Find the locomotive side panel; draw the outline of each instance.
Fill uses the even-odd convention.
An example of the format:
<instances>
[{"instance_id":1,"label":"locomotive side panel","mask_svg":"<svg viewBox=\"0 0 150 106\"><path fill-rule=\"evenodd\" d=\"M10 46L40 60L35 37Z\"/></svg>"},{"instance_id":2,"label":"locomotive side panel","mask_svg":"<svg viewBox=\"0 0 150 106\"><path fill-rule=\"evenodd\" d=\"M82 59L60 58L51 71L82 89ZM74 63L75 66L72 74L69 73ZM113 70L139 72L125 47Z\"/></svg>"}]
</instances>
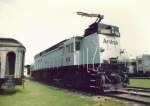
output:
<instances>
[{"instance_id":1,"label":"locomotive side panel","mask_svg":"<svg viewBox=\"0 0 150 106\"><path fill-rule=\"evenodd\" d=\"M67 66L70 66L78 64L75 59L75 55L74 51L75 53L74 46L74 38L71 39L65 42L61 45L55 48L54 50L46 52L41 55L37 56L33 59L35 59L34 69L32 70L37 70L51 68L55 68Z\"/></svg>"},{"instance_id":2,"label":"locomotive side panel","mask_svg":"<svg viewBox=\"0 0 150 106\"><path fill-rule=\"evenodd\" d=\"M45 57L45 63L43 64L45 64L44 68L48 68L61 67L62 65L62 60L63 50L60 48L59 48L53 52L48 53ZM44 61L44 60L43 59L43 61Z\"/></svg>"},{"instance_id":3,"label":"locomotive side panel","mask_svg":"<svg viewBox=\"0 0 150 106\"><path fill-rule=\"evenodd\" d=\"M75 59L74 55L75 57L74 53L75 51L74 46L75 38L74 37L70 39L64 43L64 47L63 56L63 66L68 66L75 65L75 60L74 57Z\"/></svg>"},{"instance_id":4,"label":"locomotive side panel","mask_svg":"<svg viewBox=\"0 0 150 106\"><path fill-rule=\"evenodd\" d=\"M81 42L80 57L80 65L81 65L92 64L90 65L95 64L99 64L100 62L100 50L99 45L100 47L99 42L99 38L96 33L92 34L90 36L84 37L82 41Z\"/></svg>"},{"instance_id":5,"label":"locomotive side panel","mask_svg":"<svg viewBox=\"0 0 150 106\"><path fill-rule=\"evenodd\" d=\"M33 67L35 68L32 70L36 71L37 70L50 68L61 67L62 65L63 50L62 49L58 49L54 51L48 51L50 52L46 53L41 56L36 57L35 59L35 63Z\"/></svg>"}]
</instances>

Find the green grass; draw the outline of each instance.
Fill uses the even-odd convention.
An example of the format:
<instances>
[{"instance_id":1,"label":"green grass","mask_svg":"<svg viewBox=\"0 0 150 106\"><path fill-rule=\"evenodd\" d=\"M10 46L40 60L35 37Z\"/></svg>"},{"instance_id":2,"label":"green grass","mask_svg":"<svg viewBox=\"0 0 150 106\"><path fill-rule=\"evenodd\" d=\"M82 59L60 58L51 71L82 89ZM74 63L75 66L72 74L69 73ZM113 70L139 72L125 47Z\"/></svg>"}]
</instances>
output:
<instances>
[{"instance_id":1,"label":"green grass","mask_svg":"<svg viewBox=\"0 0 150 106\"><path fill-rule=\"evenodd\" d=\"M150 79L130 79L130 83L129 86L136 87L150 88Z\"/></svg>"},{"instance_id":2,"label":"green grass","mask_svg":"<svg viewBox=\"0 0 150 106\"><path fill-rule=\"evenodd\" d=\"M0 106L128 106L120 101L117 101L113 99L104 99L102 96L102 99L96 100L92 97L85 96L69 92L61 90L57 88L44 85L37 82L27 80L25 83L25 87L24 89L21 87L17 87L16 92L8 93L7 93L4 95L0 94Z\"/></svg>"}]
</instances>

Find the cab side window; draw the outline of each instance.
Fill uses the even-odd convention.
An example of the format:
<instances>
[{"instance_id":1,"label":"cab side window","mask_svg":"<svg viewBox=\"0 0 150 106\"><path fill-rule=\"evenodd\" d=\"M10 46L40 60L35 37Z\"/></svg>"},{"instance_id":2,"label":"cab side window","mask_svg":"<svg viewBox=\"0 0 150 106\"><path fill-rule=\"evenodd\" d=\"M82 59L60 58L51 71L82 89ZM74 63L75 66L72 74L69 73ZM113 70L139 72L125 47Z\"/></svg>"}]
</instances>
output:
<instances>
[{"instance_id":1,"label":"cab side window","mask_svg":"<svg viewBox=\"0 0 150 106\"><path fill-rule=\"evenodd\" d=\"M66 52L71 53L74 51L74 47L73 43L66 45Z\"/></svg>"},{"instance_id":2,"label":"cab side window","mask_svg":"<svg viewBox=\"0 0 150 106\"><path fill-rule=\"evenodd\" d=\"M79 51L80 49L80 42L76 42L76 50Z\"/></svg>"}]
</instances>

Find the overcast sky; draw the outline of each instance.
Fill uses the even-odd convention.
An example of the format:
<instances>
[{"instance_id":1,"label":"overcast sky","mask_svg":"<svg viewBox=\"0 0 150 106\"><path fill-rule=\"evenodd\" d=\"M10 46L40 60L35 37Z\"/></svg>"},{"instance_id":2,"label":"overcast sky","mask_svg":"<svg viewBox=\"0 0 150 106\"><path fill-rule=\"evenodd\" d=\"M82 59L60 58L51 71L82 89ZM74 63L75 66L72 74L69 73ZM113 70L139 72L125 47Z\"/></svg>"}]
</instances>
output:
<instances>
[{"instance_id":1,"label":"overcast sky","mask_svg":"<svg viewBox=\"0 0 150 106\"><path fill-rule=\"evenodd\" d=\"M30 64L33 60L33 56L43 50L57 43L58 42L70 37L78 35L83 35L84 29L91 23L96 20L93 18L82 17L75 14L77 11L81 11L91 13L99 13L104 15L103 23L114 25L120 27L121 38L121 42L122 48L126 49L130 57L133 57L137 55L144 54L150 54L150 23L150 0L0 0L0 37L7 37L14 38L18 40L24 44L27 50L26 53L26 64Z\"/></svg>"}]
</instances>

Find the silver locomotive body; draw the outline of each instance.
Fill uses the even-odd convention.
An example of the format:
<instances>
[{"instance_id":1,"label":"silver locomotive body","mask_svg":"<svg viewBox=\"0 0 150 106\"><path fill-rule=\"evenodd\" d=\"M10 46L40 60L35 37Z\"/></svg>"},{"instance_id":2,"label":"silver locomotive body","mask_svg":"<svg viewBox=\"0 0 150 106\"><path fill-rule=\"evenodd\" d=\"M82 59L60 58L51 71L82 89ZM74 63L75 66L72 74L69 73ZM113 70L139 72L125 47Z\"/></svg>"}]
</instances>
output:
<instances>
[{"instance_id":1,"label":"silver locomotive body","mask_svg":"<svg viewBox=\"0 0 150 106\"><path fill-rule=\"evenodd\" d=\"M56 81L64 85L71 85L77 88L89 89L90 88L98 89L102 91L111 91L122 88L128 84L128 78L125 65L123 63L121 59L121 54L122 52L120 48L120 37L119 28L114 26L99 23L95 23L91 25L90 25L88 29L85 30L85 33L83 37L78 36L67 39L41 52L34 57L35 62L34 63L32 67L31 75L34 79L39 80L50 83Z\"/></svg>"}]
</instances>

